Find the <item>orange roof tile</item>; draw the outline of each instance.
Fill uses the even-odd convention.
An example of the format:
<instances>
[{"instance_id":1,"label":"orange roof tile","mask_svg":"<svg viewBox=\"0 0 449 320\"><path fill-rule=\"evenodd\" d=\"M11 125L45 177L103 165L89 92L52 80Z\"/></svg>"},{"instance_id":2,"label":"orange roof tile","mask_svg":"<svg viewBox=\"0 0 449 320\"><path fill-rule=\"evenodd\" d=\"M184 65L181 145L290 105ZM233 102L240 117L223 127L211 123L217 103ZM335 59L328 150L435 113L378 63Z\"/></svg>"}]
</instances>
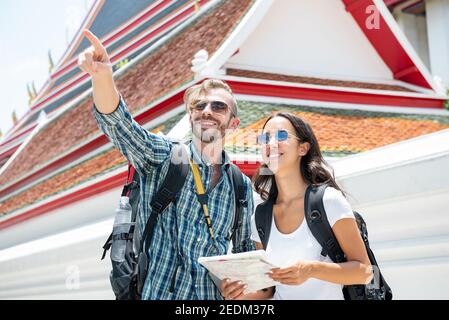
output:
<instances>
[{"instance_id":1,"label":"orange roof tile","mask_svg":"<svg viewBox=\"0 0 449 320\"><path fill-rule=\"evenodd\" d=\"M251 102L239 102L239 111L243 118L250 116L258 118L243 125L243 127L227 137L225 147L230 148L237 147L255 149L259 149L256 138L270 114L282 111L294 113L305 120L311 125L320 144L320 148L324 152L358 153L430 133L449 128L449 117L436 117L421 115L409 115L374 112L343 110L293 106L284 106Z\"/></svg>"}]
</instances>

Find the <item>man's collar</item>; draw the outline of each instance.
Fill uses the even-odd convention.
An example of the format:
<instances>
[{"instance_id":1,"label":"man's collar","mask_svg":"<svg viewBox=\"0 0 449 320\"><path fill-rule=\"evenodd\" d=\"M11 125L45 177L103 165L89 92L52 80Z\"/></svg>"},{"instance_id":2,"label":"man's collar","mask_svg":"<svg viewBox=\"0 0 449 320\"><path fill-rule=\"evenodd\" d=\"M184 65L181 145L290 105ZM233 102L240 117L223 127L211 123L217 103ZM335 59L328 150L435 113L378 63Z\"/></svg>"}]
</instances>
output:
<instances>
[{"instance_id":1,"label":"man's collar","mask_svg":"<svg viewBox=\"0 0 449 320\"><path fill-rule=\"evenodd\" d=\"M205 161L201 155L200 151L196 148L195 144L191 141L190 140L189 148L191 152L193 162L199 165L199 166L203 166L210 165ZM231 161L227 153L223 149L222 154L222 165L225 165L226 169L231 163Z\"/></svg>"}]
</instances>

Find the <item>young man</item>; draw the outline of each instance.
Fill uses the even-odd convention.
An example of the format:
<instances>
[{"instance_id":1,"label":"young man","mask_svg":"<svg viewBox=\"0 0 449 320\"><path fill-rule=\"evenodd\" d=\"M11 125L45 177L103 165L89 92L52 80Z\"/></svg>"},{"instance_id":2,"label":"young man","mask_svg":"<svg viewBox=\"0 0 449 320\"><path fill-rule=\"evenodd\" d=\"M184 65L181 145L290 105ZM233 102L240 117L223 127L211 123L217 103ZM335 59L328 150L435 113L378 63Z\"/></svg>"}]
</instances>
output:
<instances>
[{"instance_id":1,"label":"young man","mask_svg":"<svg viewBox=\"0 0 449 320\"><path fill-rule=\"evenodd\" d=\"M206 80L202 84L189 88L186 92L184 98L192 129L193 138L188 147L192 159L199 167L204 187L208 192L208 204L215 240L213 241L200 204L196 197L192 171L188 173L184 186L178 194L175 203L169 206L164 213L160 215L155 228L149 252L148 273L141 299L222 299L220 291L209 276L206 270L198 264L197 259L201 256L221 255L227 253L231 233L234 210L234 192L227 171L230 161L223 149L225 130L238 128L240 121L237 115L237 104L228 85L219 80ZM85 29L84 34L93 45L78 56L79 67L91 76L93 85L94 115L100 128L137 170L141 179L141 208L138 220L142 232L151 210L150 202L158 187L158 183L163 180L168 169L172 144L168 139L150 133L134 121L116 87L113 79L110 61L106 50L98 39L89 31ZM254 250L254 245L250 238L250 217L253 211L252 187L249 178L244 176L247 206L243 211L243 225L236 233L236 246L232 252L240 252ZM232 283L238 290L242 291L244 284Z\"/></svg>"}]
</instances>

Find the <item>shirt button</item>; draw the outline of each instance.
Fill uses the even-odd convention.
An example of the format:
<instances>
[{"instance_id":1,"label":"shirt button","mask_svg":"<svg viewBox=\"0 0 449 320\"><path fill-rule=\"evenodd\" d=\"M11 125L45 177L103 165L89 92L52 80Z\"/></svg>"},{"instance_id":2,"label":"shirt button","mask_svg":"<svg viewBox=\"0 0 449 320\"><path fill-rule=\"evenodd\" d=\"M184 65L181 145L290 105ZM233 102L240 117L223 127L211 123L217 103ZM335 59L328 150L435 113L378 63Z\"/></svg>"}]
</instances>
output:
<instances>
[{"instance_id":1,"label":"shirt button","mask_svg":"<svg viewBox=\"0 0 449 320\"><path fill-rule=\"evenodd\" d=\"M199 223L202 224L203 222L201 219Z\"/></svg>"},{"instance_id":2,"label":"shirt button","mask_svg":"<svg viewBox=\"0 0 449 320\"><path fill-rule=\"evenodd\" d=\"M200 242L201 240L201 238L197 238L197 242Z\"/></svg>"}]
</instances>

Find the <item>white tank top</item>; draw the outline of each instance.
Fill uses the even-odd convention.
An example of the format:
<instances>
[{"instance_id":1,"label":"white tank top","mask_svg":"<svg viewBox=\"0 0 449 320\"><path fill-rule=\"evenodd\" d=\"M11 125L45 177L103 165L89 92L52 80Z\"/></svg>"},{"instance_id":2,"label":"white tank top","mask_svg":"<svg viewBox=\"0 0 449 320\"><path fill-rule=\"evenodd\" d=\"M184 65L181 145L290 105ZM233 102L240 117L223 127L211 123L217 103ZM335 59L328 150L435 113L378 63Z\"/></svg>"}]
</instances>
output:
<instances>
[{"instance_id":1,"label":"white tank top","mask_svg":"<svg viewBox=\"0 0 449 320\"><path fill-rule=\"evenodd\" d=\"M305 219L297 229L289 234L281 233L277 228L273 217L270 235L266 250L269 260L280 267L287 267L298 261L317 261L332 262L330 258L321 256L322 249L320 245L313 236L309 228ZM343 300L342 285L311 278L300 285L277 285L274 298L278 300ZM331 227L340 219L355 217L348 202L344 197L341 192L331 187L327 187L325 191L323 201L327 216ZM254 241L261 243L255 223L255 215L253 214L251 221L252 234L250 238Z\"/></svg>"}]
</instances>

